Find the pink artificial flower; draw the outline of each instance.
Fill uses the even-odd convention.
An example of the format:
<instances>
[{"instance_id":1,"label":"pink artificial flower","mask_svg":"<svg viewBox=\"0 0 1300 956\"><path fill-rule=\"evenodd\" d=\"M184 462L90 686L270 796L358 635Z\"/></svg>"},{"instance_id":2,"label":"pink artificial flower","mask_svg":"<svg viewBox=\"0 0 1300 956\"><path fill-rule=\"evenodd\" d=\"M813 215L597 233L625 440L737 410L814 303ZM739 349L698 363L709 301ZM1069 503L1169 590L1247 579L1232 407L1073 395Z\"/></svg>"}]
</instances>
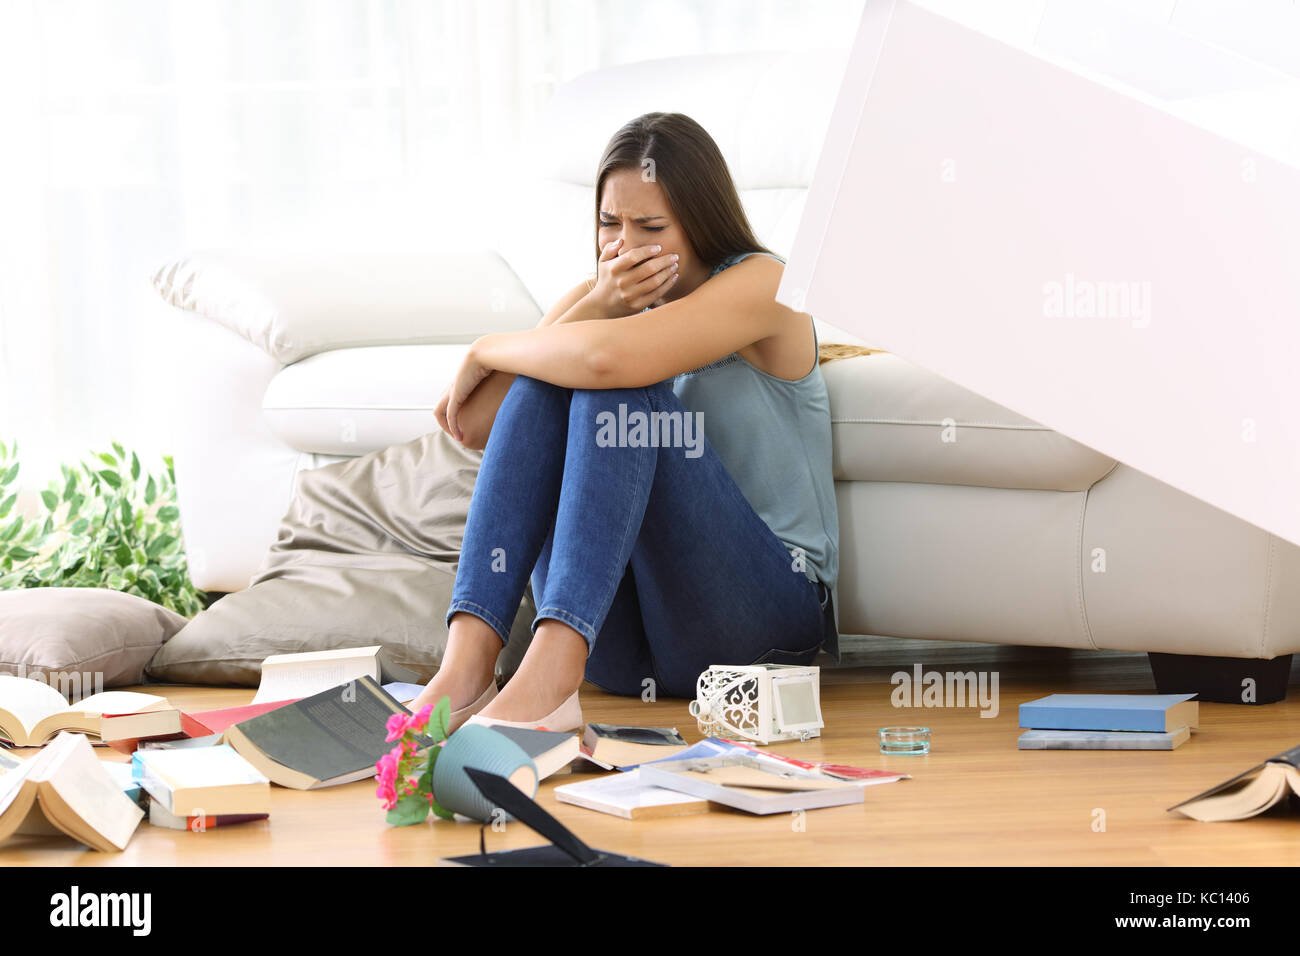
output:
<instances>
[{"instance_id":1,"label":"pink artificial flower","mask_svg":"<svg viewBox=\"0 0 1300 956\"><path fill-rule=\"evenodd\" d=\"M424 730L428 723L433 708L433 704L426 704L413 716L408 725L409 729L414 732L418 732Z\"/></svg>"},{"instance_id":2,"label":"pink artificial flower","mask_svg":"<svg viewBox=\"0 0 1300 956\"><path fill-rule=\"evenodd\" d=\"M386 742L393 742L403 736L412 719L412 714L395 713L391 715L386 724L387 733Z\"/></svg>"},{"instance_id":3,"label":"pink artificial flower","mask_svg":"<svg viewBox=\"0 0 1300 956\"><path fill-rule=\"evenodd\" d=\"M392 810L396 805L398 795L397 786L399 771L398 751L395 750L382 756L376 763L376 778L379 784L376 790L376 796L383 800L385 810Z\"/></svg>"}]
</instances>

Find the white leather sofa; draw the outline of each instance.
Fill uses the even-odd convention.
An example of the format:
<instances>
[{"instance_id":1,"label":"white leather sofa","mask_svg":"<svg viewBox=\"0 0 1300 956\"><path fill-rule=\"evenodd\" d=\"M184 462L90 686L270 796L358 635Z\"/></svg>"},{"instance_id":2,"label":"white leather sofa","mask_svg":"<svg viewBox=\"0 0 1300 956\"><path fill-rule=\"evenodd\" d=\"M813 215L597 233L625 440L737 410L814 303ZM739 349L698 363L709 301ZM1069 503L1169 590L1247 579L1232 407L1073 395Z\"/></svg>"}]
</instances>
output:
<instances>
[{"instance_id":1,"label":"white leather sofa","mask_svg":"<svg viewBox=\"0 0 1300 956\"><path fill-rule=\"evenodd\" d=\"M602 70L573 80L554 95L515 175L488 190L502 201L504 227L495 246L444 253L373 253L340 236L336 252L207 250L179 254L152 275L158 318L173 336L177 367L173 451L189 566L197 587L224 592L242 589L274 538L299 472L410 439L436 428L431 411L467 343L485 332L533 327L545 308L592 267L595 164L607 139L626 120L651 110L685 111L711 132L726 155L756 232L782 255L789 248L846 58L841 50L675 58ZM1243 678L1259 681L1258 702L1284 694L1290 654L1300 648L1300 549L891 355L879 354L825 364L832 408L841 545L838 603L842 650L867 639L899 637L1155 652L1162 691L1196 682L1205 699L1238 700ZM819 324L823 340L859 341Z\"/></svg>"}]
</instances>

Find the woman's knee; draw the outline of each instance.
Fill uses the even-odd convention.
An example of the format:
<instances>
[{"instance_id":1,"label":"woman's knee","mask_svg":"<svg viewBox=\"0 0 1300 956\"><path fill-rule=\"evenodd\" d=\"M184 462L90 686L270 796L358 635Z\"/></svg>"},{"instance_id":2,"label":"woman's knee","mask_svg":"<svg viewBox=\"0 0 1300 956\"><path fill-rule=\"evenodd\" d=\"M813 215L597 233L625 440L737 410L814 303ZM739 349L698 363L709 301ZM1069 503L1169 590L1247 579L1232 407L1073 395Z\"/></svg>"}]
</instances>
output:
<instances>
[{"instance_id":1,"label":"woman's knee","mask_svg":"<svg viewBox=\"0 0 1300 956\"><path fill-rule=\"evenodd\" d=\"M511 393L567 398L570 390L545 381L521 374L516 374L509 389Z\"/></svg>"},{"instance_id":2,"label":"woman's knee","mask_svg":"<svg viewBox=\"0 0 1300 956\"><path fill-rule=\"evenodd\" d=\"M538 379L516 374L500 410L510 413L510 409L530 416L554 414L564 418L568 416L571 390Z\"/></svg>"},{"instance_id":3,"label":"woman's knee","mask_svg":"<svg viewBox=\"0 0 1300 956\"><path fill-rule=\"evenodd\" d=\"M637 411L648 413L682 408L671 388L671 382L665 381L653 385L631 388L591 389L573 389L571 403L572 413L584 420L590 420L593 416L605 413L621 416Z\"/></svg>"},{"instance_id":4,"label":"woman's knee","mask_svg":"<svg viewBox=\"0 0 1300 956\"><path fill-rule=\"evenodd\" d=\"M572 404L582 409L605 410L615 410L621 405L629 408L648 407L649 401L645 388L585 389L575 388L572 393Z\"/></svg>"}]
</instances>

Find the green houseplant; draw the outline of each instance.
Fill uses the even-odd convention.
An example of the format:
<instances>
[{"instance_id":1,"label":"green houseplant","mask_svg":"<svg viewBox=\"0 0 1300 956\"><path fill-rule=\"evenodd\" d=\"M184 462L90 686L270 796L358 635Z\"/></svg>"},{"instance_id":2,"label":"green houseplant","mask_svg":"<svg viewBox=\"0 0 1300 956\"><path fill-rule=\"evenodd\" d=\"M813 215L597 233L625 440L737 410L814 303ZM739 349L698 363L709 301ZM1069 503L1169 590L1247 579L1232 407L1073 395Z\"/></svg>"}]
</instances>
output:
<instances>
[{"instance_id":1,"label":"green houseplant","mask_svg":"<svg viewBox=\"0 0 1300 956\"><path fill-rule=\"evenodd\" d=\"M16 440L10 447L0 441L0 589L43 587L98 587L134 594L190 618L212 603L206 594L193 586L188 575L175 496L175 480L171 456L163 456L164 470L155 475L144 470L137 455L113 440L110 451L92 452L89 460L71 467L61 464L62 481L53 480L40 494L42 513L35 518L11 515L18 495L11 488L19 472Z\"/></svg>"}]
</instances>

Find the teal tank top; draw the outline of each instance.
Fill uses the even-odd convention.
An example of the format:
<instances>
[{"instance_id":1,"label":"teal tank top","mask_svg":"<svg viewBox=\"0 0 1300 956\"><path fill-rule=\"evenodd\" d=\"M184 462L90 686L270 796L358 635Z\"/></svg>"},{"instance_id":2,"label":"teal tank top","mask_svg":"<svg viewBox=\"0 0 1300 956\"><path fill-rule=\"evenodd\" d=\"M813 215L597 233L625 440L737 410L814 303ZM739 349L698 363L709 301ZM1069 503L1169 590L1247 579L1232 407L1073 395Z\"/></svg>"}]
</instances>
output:
<instances>
[{"instance_id":1,"label":"teal tank top","mask_svg":"<svg viewBox=\"0 0 1300 956\"><path fill-rule=\"evenodd\" d=\"M673 379L673 392L688 410L703 413L704 434L753 509L792 553L792 570L803 570L808 579L821 582L833 594L838 577L838 520L833 478L830 411L826 386L816 359L815 344L811 370L799 380L784 380L760 370L736 352ZM745 252L725 258L712 272L709 278L751 255L767 253ZM828 630L824 648L838 659L838 635Z\"/></svg>"}]
</instances>

